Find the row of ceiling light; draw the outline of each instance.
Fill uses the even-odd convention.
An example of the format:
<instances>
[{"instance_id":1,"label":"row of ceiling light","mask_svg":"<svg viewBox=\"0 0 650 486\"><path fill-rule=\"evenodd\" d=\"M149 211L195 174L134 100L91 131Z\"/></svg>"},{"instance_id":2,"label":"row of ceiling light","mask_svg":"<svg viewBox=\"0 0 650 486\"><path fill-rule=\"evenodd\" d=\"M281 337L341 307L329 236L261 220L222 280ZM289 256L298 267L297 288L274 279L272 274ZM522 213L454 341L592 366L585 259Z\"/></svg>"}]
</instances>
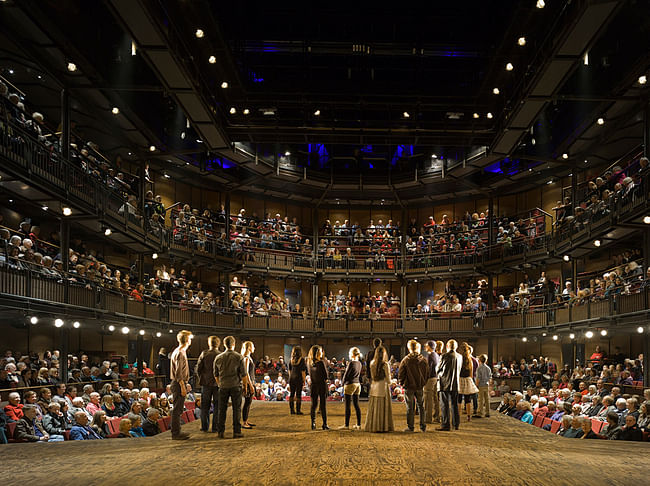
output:
<instances>
[{"instance_id":1,"label":"row of ceiling light","mask_svg":"<svg viewBox=\"0 0 650 486\"><path fill-rule=\"evenodd\" d=\"M67 324L64 320L60 318L54 318L53 325L57 328L62 328ZM40 320L38 316L29 316L29 321L32 325L36 325ZM76 320L70 323L72 328L77 329L81 328L81 323ZM128 334L132 331L128 326L124 326L119 330L123 334ZM106 327L106 331L113 332L117 329L115 325L111 324ZM139 335L143 336L147 333L145 329L139 329L138 332ZM162 337L162 332L158 330L155 334L156 337ZM173 329L169 329L169 333L173 333Z\"/></svg>"},{"instance_id":2,"label":"row of ceiling light","mask_svg":"<svg viewBox=\"0 0 650 486\"><path fill-rule=\"evenodd\" d=\"M592 339L595 334L590 328L584 332L583 336L587 339ZM642 334L647 330L642 326L637 326L636 330L638 334ZM570 332L568 335L569 339L573 341L578 337L575 332ZM606 337L608 334L608 329L602 329L598 332L602 337ZM561 338L557 333L551 336L553 341L557 341ZM524 342L528 342L528 337L524 336L520 339ZM547 332L542 333L542 337L547 337Z\"/></svg>"}]
</instances>

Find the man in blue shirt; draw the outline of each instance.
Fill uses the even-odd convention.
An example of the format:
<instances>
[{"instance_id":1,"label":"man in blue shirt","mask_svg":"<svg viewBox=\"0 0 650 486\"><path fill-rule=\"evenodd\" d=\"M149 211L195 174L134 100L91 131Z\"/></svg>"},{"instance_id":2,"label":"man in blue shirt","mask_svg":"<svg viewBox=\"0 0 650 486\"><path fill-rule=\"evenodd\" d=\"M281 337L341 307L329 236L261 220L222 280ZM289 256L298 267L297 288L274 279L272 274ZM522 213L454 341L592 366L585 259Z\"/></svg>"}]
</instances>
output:
<instances>
[{"instance_id":1,"label":"man in blue shirt","mask_svg":"<svg viewBox=\"0 0 650 486\"><path fill-rule=\"evenodd\" d=\"M75 413L75 421L77 425L73 426L70 432L70 440L91 440L99 439L103 438L88 425L88 419L87 415L80 411Z\"/></svg>"}]
</instances>

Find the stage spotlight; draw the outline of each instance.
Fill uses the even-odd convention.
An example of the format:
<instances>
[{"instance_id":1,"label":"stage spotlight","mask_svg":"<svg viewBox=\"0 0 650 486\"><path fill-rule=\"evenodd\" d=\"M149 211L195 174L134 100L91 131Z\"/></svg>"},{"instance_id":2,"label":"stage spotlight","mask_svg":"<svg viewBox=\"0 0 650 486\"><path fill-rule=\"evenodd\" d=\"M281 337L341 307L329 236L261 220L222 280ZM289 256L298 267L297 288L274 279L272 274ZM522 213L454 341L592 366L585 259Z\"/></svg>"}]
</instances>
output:
<instances>
[{"instance_id":1,"label":"stage spotlight","mask_svg":"<svg viewBox=\"0 0 650 486\"><path fill-rule=\"evenodd\" d=\"M67 64L67 68L69 72L74 72L78 69L77 68L76 64L70 62Z\"/></svg>"},{"instance_id":2,"label":"stage spotlight","mask_svg":"<svg viewBox=\"0 0 650 486\"><path fill-rule=\"evenodd\" d=\"M286 156L284 157L288 157L292 154L291 153L290 151L286 151L284 155Z\"/></svg>"},{"instance_id":3,"label":"stage spotlight","mask_svg":"<svg viewBox=\"0 0 650 486\"><path fill-rule=\"evenodd\" d=\"M119 108L117 107L113 107L111 111L113 115L118 115L120 112Z\"/></svg>"},{"instance_id":4,"label":"stage spotlight","mask_svg":"<svg viewBox=\"0 0 650 486\"><path fill-rule=\"evenodd\" d=\"M112 230L110 228L106 228L104 231L105 236L110 236L112 234Z\"/></svg>"},{"instance_id":5,"label":"stage spotlight","mask_svg":"<svg viewBox=\"0 0 650 486\"><path fill-rule=\"evenodd\" d=\"M216 62L216 58L214 55L209 57L208 62L211 64L215 64Z\"/></svg>"},{"instance_id":6,"label":"stage spotlight","mask_svg":"<svg viewBox=\"0 0 650 486\"><path fill-rule=\"evenodd\" d=\"M158 258L158 254L157 253L153 253L152 255L152 259L154 259L154 260Z\"/></svg>"},{"instance_id":7,"label":"stage spotlight","mask_svg":"<svg viewBox=\"0 0 650 486\"><path fill-rule=\"evenodd\" d=\"M36 316L32 316L30 319L30 323L34 325L38 323L38 317Z\"/></svg>"},{"instance_id":8,"label":"stage spotlight","mask_svg":"<svg viewBox=\"0 0 650 486\"><path fill-rule=\"evenodd\" d=\"M149 150L151 152L152 152L156 151L156 147L155 145L150 145Z\"/></svg>"},{"instance_id":9,"label":"stage spotlight","mask_svg":"<svg viewBox=\"0 0 650 486\"><path fill-rule=\"evenodd\" d=\"M607 337L608 331L605 329L604 329L600 331L601 336L605 337L606 335Z\"/></svg>"},{"instance_id":10,"label":"stage spotlight","mask_svg":"<svg viewBox=\"0 0 650 486\"><path fill-rule=\"evenodd\" d=\"M63 326L64 325L64 321L62 319L58 318L54 320L54 323L55 327L59 328Z\"/></svg>"},{"instance_id":11,"label":"stage spotlight","mask_svg":"<svg viewBox=\"0 0 650 486\"><path fill-rule=\"evenodd\" d=\"M568 153L563 153L562 156L562 158L566 160L567 158L568 160L569 155L568 157Z\"/></svg>"},{"instance_id":12,"label":"stage spotlight","mask_svg":"<svg viewBox=\"0 0 650 486\"><path fill-rule=\"evenodd\" d=\"M122 335L123 334L128 334L130 331L131 330L127 327L125 326L121 328Z\"/></svg>"},{"instance_id":13,"label":"stage spotlight","mask_svg":"<svg viewBox=\"0 0 650 486\"><path fill-rule=\"evenodd\" d=\"M229 111L231 115L232 114L236 114L236 110L237 111L235 107L231 107Z\"/></svg>"},{"instance_id":14,"label":"stage spotlight","mask_svg":"<svg viewBox=\"0 0 650 486\"><path fill-rule=\"evenodd\" d=\"M75 321L73 324L73 326L75 329L79 329L81 325L79 321Z\"/></svg>"},{"instance_id":15,"label":"stage spotlight","mask_svg":"<svg viewBox=\"0 0 650 486\"><path fill-rule=\"evenodd\" d=\"M159 330L156 334L156 337L160 338L162 335L162 334Z\"/></svg>"},{"instance_id":16,"label":"stage spotlight","mask_svg":"<svg viewBox=\"0 0 650 486\"><path fill-rule=\"evenodd\" d=\"M545 7L545 3L544 0L537 0L536 4L536 8L541 9L543 9Z\"/></svg>"},{"instance_id":17,"label":"stage spotlight","mask_svg":"<svg viewBox=\"0 0 650 486\"><path fill-rule=\"evenodd\" d=\"M410 116L410 114L406 111L403 112L403 117L405 118L409 118Z\"/></svg>"},{"instance_id":18,"label":"stage spotlight","mask_svg":"<svg viewBox=\"0 0 650 486\"><path fill-rule=\"evenodd\" d=\"M511 71L515 68L514 67L512 63L507 63L506 65L506 69L507 71Z\"/></svg>"},{"instance_id":19,"label":"stage spotlight","mask_svg":"<svg viewBox=\"0 0 650 486\"><path fill-rule=\"evenodd\" d=\"M570 333L569 336L571 340L575 339L575 335L574 333Z\"/></svg>"},{"instance_id":20,"label":"stage spotlight","mask_svg":"<svg viewBox=\"0 0 650 486\"><path fill-rule=\"evenodd\" d=\"M113 325L109 325L108 328L109 332L114 332L115 330L115 326Z\"/></svg>"},{"instance_id":21,"label":"stage spotlight","mask_svg":"<svg viewBox=\"0 0 650 486\"><path fill-rule=\"evenodd\" d=\"M650 225L650 216L645 216L643 219L644 224L646 224Z\"/></svg>"},{"instance_id":22,"label":"stage spotlight","mask_svg":"<svg viewBox=\"0 0 650 486\"><path fill-rule=\"evenodd\" d=\"M596 247L600 247L601 245L601 241L597 239L597 240L594 241L594 246Z\"/></svg>"},{"instance_id":23,"label":"stage spotlight","mask_svg":"<svg viewBox=\"0 0 650 486\"><path fill-rule=\"evenodd\" d=\"M200 38L199 39L204 37L204 31L201 29L197 29L195 32L195 33L196 38Z\"/></svg>"},{"instance_id":24,"label":"stage spotlight","mask_svg":"<svg viewBox=\"0 0 650 486\"><path fill-rule=\"evenodd\" d=\"M72 212L71 208L67 207L63 207L62 210L63 215L66 216L70 216Z\"/></svg>"},{"instance_id":25,"label":"stage spotlight","mask_svg":"<svg viewBox=\"0 0 650 486\"><path fill-rule=\"evenodd\" d=\"M142 336L146 335L145 334L145 330L144 329L140 329L139 331L139 335Z\"/></svg>"},{"instance_id":26,"label":"stage spotlight","mask_svg":"<svg viewBox=\"0 0 650 486\"><path fill-rule=\"evenodd\" d=\"M492 119L493 118L493 114L490 112L488 112L486 116L488 119Z\"/></svg>"},{"instance_id":27,"label":"stage spotlight","mask_svg":"<svg viewBox=\"0 0 650 486\"><path fill-rule=\"evenodd\" d=\"M638 83L641 85L645 85L647 82L647 77L644 75L640 75L638 79Z\"/></svg>"},{"instance_id":28,"label":"stage spotlight","mask_svg":"<svg viewBox=\"0 0 650 486\"><path fill-rule=\"evenodd\" d=\"M498 95L500 92L499 88L495 87L493 90L493 94L496 95Z\"/></svg>"},{"instance_id":29,"label":"stage spotlight","mask_svg":"<svg viewBox=\"0 0 650 486\"><path fill-rule=\"evenodd\" d=\"M525 342L529 341L528 340L528 338L524 336L523 338L522 336L522 341Z\"/></svg>"},{"instance_id":30,"label":"stage spotlight","mask_svg":"<svg viewBox=\"0 0 650 486\"><path fill-rule=\"evenodd\" d=\"M594 335L592 331L588 331L585 333L585 337L588 339L591 339L593 336Z\"/></svg>"},{"instance_id":31,"label":"stage spotlight","mask_svg":"<svg viewBox=\"0 0 650 486\"><path fill-rule=\"evenodd\" d=\"M526 38L522 36L518 40L518 45L521 46L525 46L526 44Z\"/></svg>"},{"instance_id":32,"label":"stage spotlight","mask_svg":"<svg viewBox=\"0 0 650 486\"><path fill-rule=\"evenodd\" d=\"M640 334L644 332L644 328L641 326L640 325L637 329L637 332Z\"/></svg>"},{"instance_id":33,"label":"stage spotlight","mask_svg":"<svg viewBox=\"0 0 650 486\"><path fill-rule=\"evenodd\" d=\"M320 116L321 112L320 110L315 110L314 112L314 116Z\"/></svg>"},{"instance_id":34,"label":"stage spotlight","mask_svg":"<svg viewBox=\"0 0 650 486\"><path fill-rule=\"evenodd\" d=\"M552 338L555 342L556 341L560 338L559 337L556 333L555 336L554 334Z\"/></svg>"},{"instance_id":35,"label":"stage spotlight","mask_svg":"<svg viewBox=\"0 0 650 486\"><path fill-rule=\"evenodd\" d=\"M603 118L598 118L597 123L599 125L603 125L605 121L604 120Z\"/></svg>"},{"instance_id":36,"label":"stage spotlight","mask_svg":"<svg viewBox=\"0 0 650 486\"><path fill-rule=\"evenodd\" d=\"M250 114L250 110L247 108L246 107L243 111L244 116L245 115L249 115Z\"/></svg>"},{"instance_id":37,"label":"stage spotlight","mask_svg":"<svg viewBox=\"0 0 650 486\"><path fill-rule=\"evenodd\" d=\"M570 256L568 255L564 255L563 258L564 261L567 262L570 260Z\"/></svg>"},{"instance_id":38,"label":"stage spotlight","mask_svg":"<svg viewBox=\"0 0 650 486\"><path fill-rule=\"evenodd\" d=\"M221 88L223 89L227 89L229 86L228 82L224 81L221 84Z\"/></svg>"},{"instance_id":39,"label":"stage spotlight","mask_svg":"<svg viewBox=\"0 0 650 486\"><path fill-rule=\"evenodd\" d=\"M473 117L474 119L478 119L480 116L479 114L475 112L474 114L473 112Z\"/></svg>"}]
</instances>

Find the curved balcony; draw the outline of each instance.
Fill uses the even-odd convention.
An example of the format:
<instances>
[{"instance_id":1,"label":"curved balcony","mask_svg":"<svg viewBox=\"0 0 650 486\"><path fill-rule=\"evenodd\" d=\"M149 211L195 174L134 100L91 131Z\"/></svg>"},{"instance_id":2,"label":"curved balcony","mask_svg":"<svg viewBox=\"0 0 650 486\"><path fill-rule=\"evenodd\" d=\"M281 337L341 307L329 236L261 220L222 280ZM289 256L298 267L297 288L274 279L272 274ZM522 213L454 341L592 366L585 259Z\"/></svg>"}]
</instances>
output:
<instances>
[{"instance_id":1,"label":"curved balcony","mask_svg":"<svg viewBox=\"0 0 650 486\"><path fill-rule=\"evenodd\" d=\"M99 327L113 323L126 323L158 329L182 326L206 332L217 330L250 334L317 334L359 336L381 335L406 336L497 335L517 335L526 332L561 330L571 328L636 326L650 315L650 286L647 281L634 293L612 295L603 299L574 305L549 305L530 308L523 312L441 313L426 315L391 315L384 318L365 316L312 316L304 314L248 315L243 312L183 305L179 303L148 299L137 301L119 292L92 282L74 281L74 275L47 275L32 268L23 268L4 263L0 265L0 304L5 308L27 313L76 316L97 321Z\"/></svg>"}]
</instances>

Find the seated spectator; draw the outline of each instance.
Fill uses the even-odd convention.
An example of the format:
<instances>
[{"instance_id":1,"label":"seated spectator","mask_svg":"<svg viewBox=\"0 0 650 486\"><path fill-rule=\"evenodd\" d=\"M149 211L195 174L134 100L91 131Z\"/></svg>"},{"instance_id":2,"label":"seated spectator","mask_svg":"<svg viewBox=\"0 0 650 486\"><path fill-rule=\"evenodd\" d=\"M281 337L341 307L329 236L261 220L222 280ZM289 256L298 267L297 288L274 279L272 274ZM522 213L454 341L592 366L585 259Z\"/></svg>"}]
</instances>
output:
<instances>
[{"instance_id":1,"label":"seated spectator","mask_svg":"<svg viewBox=\"0 0 650 486\"><path fill-rule=\"evenodd\" d=\"M557 435L564 436L571 428L573 418L570 414L566 414L562 416L560 429L559 427L557 434Z\"/></svg>"},{"instance_id":2,"label":"seated spectator","mask_svg":"<svg viewBox=\"0 0 650 486\"><path fill-rule=\"evenodd\" d=\"M600 439L603 437L596 433L592 429L592 424L591 420L587 417L581 417L581 425L583 434L581 439Z\"/></svg>"},{"instance_id":3,"label":"seated spectator","mask_svg":"<svg viewBox=\"0 0 650 486\"><path fill-rule=\"evenodd\" d=\"M573 416L571 419L571 425L569 429L564 432L563 437L568 438L581 438L583 434L582 423L584 417L578 416Z\"/></svg>"},{"instance_id":4,"label":"seated spectator","mask_svg":"<svg viewBox=\"0 0 650 486\"><path fill-rule=\"evenodd\" d=\"M534 419L532 411L531 404L527 401L522 401L521 403L520 401L521 407L521 408L524 412L521 417L520 421L530 424L532 424Z\"/></svg>"},{"instance_id":5,"label":"seated spectator","mask_svg":"<svg viewBox=\"0 0 650 486\"><path fill-rule=\"evenodd\" d=\"M53 401L49 404L48 413L43 416L42 423L44 430L51 436L64 436L66 430L70 429L65 418L63 413L61 411L61 407L59 403Z\"/></svg>"},{"instance_id":6,"label":"seated spectator","mask_svg":"<svg viewBox=\"0 0 650 486\"><path fill-rule=\"evenodd\" d=\"M603 428L600 435L609 440L620 440L620 436L622 433L622 429L619 425L619 416L616 411L610 411L607 415L607 421L608 425Z\"/></svg>"},{"instance_id":7,"label":"seated spectator","mask_svg":"<svg viewBox=\"0 0 650 486\"><path fill-rule=\"evenodd\" d=\"M623 426L625 422L625 417L628 413L627 405L627 401L626 399L621 397L616 400L616 413L618 414L619 418L619 425Z\"/></svg>"},{"instance_id":8,"label":"seated spectator","mask_svg":"<svg viewBox=\"0 0 650 486\"><path fill-rule=\"evenodd\" d=\"M141 425L142 421L141 415L133 413L131 413L127 416L131 423L131 428L129 434L133 437L146 437L146 436Z\"/></svg>"},{"instance_id":9,"label":"seated spectator","mask_svg":"<svg viewBox=\"0 0 650 486\"><path fill-rule=\"evenodd\" d=\"M619 437L619 440L634 441L639 441L639 442L643 440L643 434L642 430L638 427L636 419L634 415L628 414L625 418L625 424Z\"/></svg>"},{"instance_id":10,"label":"seated spectator","mask_svg":"<svg viewBox=\"0 0 650 486\"><path fill-rule=\"evenodd\" d=\"M102 410L101 410L94 413L92 419L91 428L102 438L106 438L110 436L110 431L107 424L106 413Z\"/></svg>"},{"instance_id":11,"label":"seated spectator","mask_svg":"<svg viewBox=\"0 0 650 486\"><path fill-rule=\"evenodd\" d=\"M100 404L100 394L96 392L92 392L89 396L90 400L86 407L87 410L91 416L96 412L102 410L102 408Z\"/></svg>"},{"instance_id":12,"label":"seated spectator","mask_svg":"<svg viewBox=\"0 0 650 486\"><path fill-rule=\"evenodd\" d=\"M160 416L159 411L155 408L152 407L147 410L147 420L143 424L142 428L145 435L148 436L153 436L158 434L161 432L158 424L158 420Z\"/></svg>"},{"instance_id":13,"label":"seated spectator","mask_svg":"<svg viewBox=\"0 0 650 486\"><path fill-rule=\"evenodd\" d=\"M7 417L11 421L16 422L20 421L23 417L23 410L24 406L21 402L20 396L17 392L13 392L9 394L8 401L10 402L4 407L4 411Z\"/></svg>"},{"instance_id":14,"label":"seated spectator","mask_svg":"<svg viewBox=\"0 0 650 486\"><path fill-rule=\"evenodd\" d=\"M88 425L89 422L88 417L83 411L77 411L74 416L75 424L71 429L70 434L70 440L92 440L103 439L93 428Z\"/></svg>"},{"instance_id":15,"label":"seated spectator","mask_svg":"<svg viewBox=\"0 0 650 486\"><path fill-rule=\"evenodd\" d=\"M131 426L132 426L131 421L127 418L123 419L121 419L119 425L119 431L118 438L130 438L134 437L130 434Z\"/></svg>"},{"instance_id":16,"label":"seated spectator","mask_svg":"<svg viewBox=\"0 0 650 486\"><path fill-rule=\"evenodd\" d=\"M102 397L101 402L101 410L105 412L108 417L114 417L119 416L119 411L113 401L113 395L107 394ZM92 414L94 415L97 411Z\"/></svg>"},{"instance_id":17,"label":"seated spectator","mask_svg":"<svg viewBox=\"0 0 650 486\"><path fill-rule=\"evenodd\" d=\"M638 427L644 431L650 431L650 404L647 400L646 402L641 403L639 416L637 422Z\"/></svg>"},{"instance_id":18,"label":"seated spectator","mask_svg":"<svg viewBox=\"0 0 650 486\"><path fill-rule=\"evenodd\" d=\"M14 433L14 437L17 441L40 442L56 442L63 441L64 439L63 435L51 435L46 432L41 422L35 419L36 417L36 406L30 404L23 407L23 416L18 422Z\"/></svg>"},{"instance_id":19,"label":"seated spectator","mask_svg":"<svg viewBox=\"0 0 650 486\"><path fill-rule=\"evenodd\" d=\"M73 406L69 408L68 413L68 417L72 424L76 426L76 413L80 411L85 414L88 422L92 421L92 416L86 409L84 405L83 397L77 397L72 400Z\"/></svg>"},{"instance_id":20,"label":"seated spectator","mask_svg":"<svg viewBox=\"0 0 650 486\"><path fill-rule=\"evenodd\" d=\"M534 417L539 416L546 417L546 416L548 412L547 399L544 397L540 397L538 400L538 404L539 404L535 409L533 413Z\"/></svg>"}]
</instances>

